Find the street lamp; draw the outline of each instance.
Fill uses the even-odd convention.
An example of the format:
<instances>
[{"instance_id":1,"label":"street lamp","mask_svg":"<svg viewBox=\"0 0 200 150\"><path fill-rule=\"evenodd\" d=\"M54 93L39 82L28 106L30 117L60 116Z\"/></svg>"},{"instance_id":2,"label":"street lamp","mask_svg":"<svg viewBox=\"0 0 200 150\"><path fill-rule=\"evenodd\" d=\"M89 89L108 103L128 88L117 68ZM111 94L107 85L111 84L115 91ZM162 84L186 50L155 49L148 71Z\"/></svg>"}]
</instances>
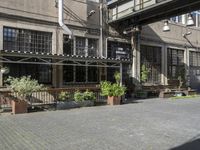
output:
<instances>
[{"instance_id":1,"label":"street lamp","mask_svg":"<svg viewBox=\"0 0 200 150\"><path fill-rule=\"evenodd\" d=\"M165 32L170 31L169 22L170 21L166 20L164 21L163 32Z\"/></svg>"},{"instance_id":2,"label":"street lamp","mask_svg":"<svg viewBox=\"0 0 200 150\"><path fill-rule=\"evenodd\" d=\"M187 19L186 26L193 26L194 25L194 21L190 12L187 16ZM164 21L163 32L165 32L170 31L169 22L170 21L166 20Z\"/></svg>"},{"instance_id":3,"label":"street lamp","mask_svg":"<svg viewBox=\"0 0 200 150\"><path fill-rule=\"evenodd\" d=\"M189 26L193 26L194 25L194 21L191 14L189 12L187 21L186 25Z\"/></svg>"}]
</instances>

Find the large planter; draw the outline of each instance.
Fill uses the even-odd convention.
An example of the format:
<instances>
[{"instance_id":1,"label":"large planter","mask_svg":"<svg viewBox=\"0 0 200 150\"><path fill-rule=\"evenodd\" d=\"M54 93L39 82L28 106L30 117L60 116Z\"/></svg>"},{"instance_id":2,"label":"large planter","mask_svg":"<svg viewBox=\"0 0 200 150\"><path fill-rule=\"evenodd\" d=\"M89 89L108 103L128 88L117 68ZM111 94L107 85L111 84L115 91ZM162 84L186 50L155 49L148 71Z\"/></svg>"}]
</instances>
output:
<instances>
[{"instance_id":1,"label":"large planter","mask_svg":"<svg viewBox=\"0 0 200 150\"><path fill-rule=\"evenodd\" d=\"M61 101L57 102L57 104L56 109L59 110L69 109L73 108L86 107L94 106L94 101L90 101L89 100L80 102L72 101Z\"/></svg>"},{"instance_id":2,"label":"large planter","mask_svg":"<svg viewBox=\"0 0 200 150\"><path fill-rule=\"evenodd\" d=\"M169 91L171 92L161 91L159 94L159 98L169 98L174 97L175 93L176 92Z\"/></svg>"},{"instance_id":3,"label":"large planter","mask_svg":"<svg viewBox=\"0 0 200 150\"><path fill-rule=\"evenodd\" d=\"M94 101L90 100L84 100L86 101L78 102L81 108L82 107L89 107L94 106Z\"/></svg>"},{"instance_id":4,"label":"large planter","mask_svg":"<svg viewBox=\"0 0 200 150\"><path fill-rule=\"evenodd\" d=\"M109 105L120 105L121 103L121 97L120 96L116 97L118 96L108 96L107 103Z\"/></svg>"},{"instance_id":5,"label":"large planter","mask_svg":"<svg viewBox=\"0 0 200 150\"><path fill-rule=\"evenodd\" d=\"M28 105L26 101L22 100L14 100L16 101L12 100L12 114L16 114L27 113L28 112L27 107L28 109Z\"/></svg>"},{"instance_id":6,"label":"large planter","mask_svg":"<svg viewBox=\"0 0 200 150\"><path fill-rule=\"evenodd\" d=\"M80 107L78 103L74 101L58 101L56 107L57 110L62 110L67 109L76 108Z\"/></svg>"},{"instance_id":7,"label":"large planter","mask_svg":"<svg viewBox=\"0 0 200 150\"><path fill-rule=\"evenodd\" d=\"M148 98L148 92L146 91L139 91L137 92L136 93L136 98L144 99Z\"/></svg>"}]
</instances>

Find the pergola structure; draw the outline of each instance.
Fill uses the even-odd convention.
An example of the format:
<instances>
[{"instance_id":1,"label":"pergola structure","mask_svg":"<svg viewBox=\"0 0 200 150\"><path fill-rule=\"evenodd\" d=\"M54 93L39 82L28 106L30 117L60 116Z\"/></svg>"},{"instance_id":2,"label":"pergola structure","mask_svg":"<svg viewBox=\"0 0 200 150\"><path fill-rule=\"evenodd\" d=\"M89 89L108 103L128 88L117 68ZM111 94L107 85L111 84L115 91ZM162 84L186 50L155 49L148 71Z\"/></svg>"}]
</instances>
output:
<instances>
[{"instance_id":1,"label":"pergola structure","mask_svg":"<svg viewBox=\"0 0 200 150\"><path fill-rule=\"evenodd\" d=\"M124 63L130 63L133 61L130 59L109 58L93 57L89 56L69 55L59 54L45 53L41 53L35 52L37 53L23 51L25 52L18 51L2 50L0 52L0 63L11 63L24 64L53 65L58 66L62 65L73 66L81 66L100 67L115 68L119 68L121 76L122 77L122 65ZM121 77L121 83L122 82L122 78Z\"/></svg>"}]
</instances>

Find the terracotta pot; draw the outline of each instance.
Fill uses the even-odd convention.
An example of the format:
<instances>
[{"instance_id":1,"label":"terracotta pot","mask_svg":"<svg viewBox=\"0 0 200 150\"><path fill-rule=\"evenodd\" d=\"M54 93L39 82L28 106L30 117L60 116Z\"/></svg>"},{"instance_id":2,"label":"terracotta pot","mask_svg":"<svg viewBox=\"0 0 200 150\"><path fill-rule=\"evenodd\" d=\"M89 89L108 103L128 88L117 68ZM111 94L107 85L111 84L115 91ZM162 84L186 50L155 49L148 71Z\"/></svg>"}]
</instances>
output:
<instances>
[{"instance_id":1,"label":"terracotta pot","mask_svg":"<svg viewBox=\"0 0 200 150\"><path fill-rule=\"evenodd\" d=\"M120 97L114 96L108 96L107 103L109 105L120 105L121 103L121 97L119 96Z\"/></svg>"},{"instance_id":2,"label":"terracotta pot","mask_svg":"<svg viewBox=\"0 0 200 150\"><path fill-rule=\"evenodd\" d=\"M16 114L27 113L28 112L27 109L28 105L26 101L20 100L16 101L12 100L12 114Z\"/></svg>"}]
</instances>

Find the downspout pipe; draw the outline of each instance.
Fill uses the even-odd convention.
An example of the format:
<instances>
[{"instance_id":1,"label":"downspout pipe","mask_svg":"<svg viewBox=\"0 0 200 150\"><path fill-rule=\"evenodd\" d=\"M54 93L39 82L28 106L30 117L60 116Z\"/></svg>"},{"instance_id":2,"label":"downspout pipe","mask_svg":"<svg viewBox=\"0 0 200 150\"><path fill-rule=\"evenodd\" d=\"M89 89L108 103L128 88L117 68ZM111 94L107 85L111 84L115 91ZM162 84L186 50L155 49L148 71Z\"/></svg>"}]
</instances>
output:
<instances>
[{"instance_id":1,"label":"downspout pipe","mask_svg":"<svg viewBox=\"0 0 200 150\"><path fill-rule=\"evenodd\" d=\"M63 15L64 17L63 12L63 0L58 0L58 22L60 26L65 32L65 33L69 35L69 39L73 38L72 37L72 31L65 25L64 21L64 19Z\"/></svg>"}]
</instances>

